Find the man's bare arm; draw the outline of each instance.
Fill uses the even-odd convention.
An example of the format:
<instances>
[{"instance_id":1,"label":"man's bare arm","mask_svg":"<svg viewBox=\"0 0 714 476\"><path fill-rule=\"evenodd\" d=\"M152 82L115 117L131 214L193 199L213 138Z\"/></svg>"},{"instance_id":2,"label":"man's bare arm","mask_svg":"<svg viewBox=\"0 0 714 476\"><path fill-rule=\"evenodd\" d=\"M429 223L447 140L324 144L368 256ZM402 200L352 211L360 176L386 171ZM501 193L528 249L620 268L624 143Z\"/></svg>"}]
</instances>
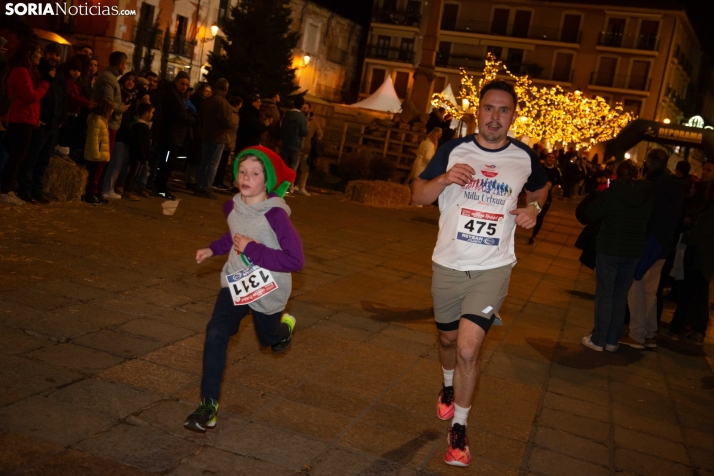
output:
<instances>
[{"instance_id":1,"label":"man's bare arm","mask_svg":"<svg viewBox=\"0 0 714 476\"><path fill-rule=\"evenodd\" d=\"M447 186L455 183L462 186L467 184L472 178L475 172L473 168L465 164L455 164L449 171L431 180L427 180L416 178L413 183L413 191L412 200L415 205L421 205L430 204L437 200L439 196Z\"/></svg>"},{"instance_id":2,"label":"man's bare arm","mask_svg":"<svg viewBox=\"0 0 714 476\"><path fill-rule=\"evenodd\" d=\"M511 211L511 215L516 215L515 222L517 225L529 230L535 226L538 212L535 206L526 205L526 208L519 208ZM529 204L535 201L542 207L547 199L548 191L548 184L542 188L532 192L526 191L526 202Z\"/></svg>"}]
</instances>

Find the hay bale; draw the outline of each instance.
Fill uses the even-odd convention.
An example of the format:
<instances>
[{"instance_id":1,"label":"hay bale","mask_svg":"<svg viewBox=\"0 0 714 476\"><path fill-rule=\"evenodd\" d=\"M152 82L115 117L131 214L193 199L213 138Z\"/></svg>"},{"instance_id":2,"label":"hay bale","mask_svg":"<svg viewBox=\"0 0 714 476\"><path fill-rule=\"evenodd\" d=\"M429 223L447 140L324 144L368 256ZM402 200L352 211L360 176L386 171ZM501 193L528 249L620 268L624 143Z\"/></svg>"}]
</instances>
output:
<instances>
[{"instance_id":1,"label":"hay bale","mask_svg":"<svg viewBox=\"0 0 714 476\"><path fill-rule=\"evenodd\" d=\"M397 183L384 181L373 181L360 180L348 182L345 192L345 197L353 201L370 205L390 207L395 207L408 206L411 198L411 191L409 187Z\"/></svg>"},{"instance_id":2,"label":"hay bale","mask_svg":"<svg viewBox=\"0 0 714 476\"><path fill-rule=\"evenodd\" d=\"M80 199L85 190L87 181L88 173L85 168L76 164L69 159L64 159L57 156L52 156L46 169L43 179L43 191L49 196L61 201L71 201L76 199Z\"/></svg>"}]
</instances>

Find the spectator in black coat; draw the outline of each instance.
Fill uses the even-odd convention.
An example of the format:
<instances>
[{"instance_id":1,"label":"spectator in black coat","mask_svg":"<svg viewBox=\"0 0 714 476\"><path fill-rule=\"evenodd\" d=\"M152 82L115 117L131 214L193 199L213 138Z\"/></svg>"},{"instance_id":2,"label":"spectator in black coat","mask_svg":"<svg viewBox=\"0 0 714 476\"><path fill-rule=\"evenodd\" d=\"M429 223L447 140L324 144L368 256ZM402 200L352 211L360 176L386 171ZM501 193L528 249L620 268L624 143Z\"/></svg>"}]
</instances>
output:
<instances>
[{"instance_id":1,"label":"spectator in black coat","mask_svg":"<svg viewBox=\"0 0 714 476\"><path fill-rule=\"evenodd\" d=\"M709 291L710 283L714 276L714 210L714 180L708 182L706 193L706 203L691 229L682 235L682 243L687 245L684 260L684 281L678 297L677 307L667 332L662 333L668 337L676 339L681 337L697 345L703 345L709 319ZM692 324L692 332L686 335L683 334L686 323L691 320Z\"/></svg>"},{"instance_id":2,"label":"spectator in black coat","mask_svg":"<svg viewBox=\"0 0 714 476\"><path fill-rule=\"evenodd\" d=\"M596 272L597 282L595 302L594 328L590 336L583 337L582 345L597 351L605 350L616 352L622 332L627 300L627 293L633 281L637 266L645 250L647 237L646 230L651 211L651 185L642 180L635 180L637 171L631 161L625 160L617 166L617 180L613 181L609 188L597 194L584 211L587 223L600 222L600 228L596 240Z\"/></svg>"},{"instance_id":3,"label":"spectator in black coat","mask_svg":"<svg viewBox=\"0 0 714 476\"><path fill-rule=\"evenodd\" d=\"M136 119L132 126L132 130L129 155L130 159L122 199L136 201L141 198L135 193L137 178L140 170L144 167L149 167L151 136L149 125L153 117L154 107L149 103L140 103L138 107Z\"/></svg>"},{"instance_id":4,"label":"spectator in black coat","mask_svg":"<svg viewBox=\"0 0 714 476\"><path fill-rule=\"evenodd\" d=\"M268 128L272 123L272 119L268 118L261 120L260 112L261 100L259 95L254 95L248 98L247 104L240 109L239 118L239 125L237 131L235 150L236 153L250 146L259 145L261 136Z\"/></svg>"},{"instance_id":5,"label":"spectator in black coat","mask_svg":"<svg viewBox=\"0 0 714 476\"><path fill-rule=\"evenodd\" d=\"M189 76L184 72L179 72L170 86L168 86L161 99L162 113L157 150L157 162L154 195L171 200L176 198L168 189L168 182L176 161L186 143L191 126L197 121L195 115L190 114L186 107L184 95L189 87Z\"/></svg>"}]
</instances>

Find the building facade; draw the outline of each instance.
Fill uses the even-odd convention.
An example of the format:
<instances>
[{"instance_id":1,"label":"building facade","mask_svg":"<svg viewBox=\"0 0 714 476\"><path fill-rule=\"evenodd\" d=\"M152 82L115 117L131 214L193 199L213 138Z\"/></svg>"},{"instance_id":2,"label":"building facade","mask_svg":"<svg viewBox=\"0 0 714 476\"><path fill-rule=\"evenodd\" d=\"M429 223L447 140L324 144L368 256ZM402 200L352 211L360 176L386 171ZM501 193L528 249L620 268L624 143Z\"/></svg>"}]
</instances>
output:
<instances>
[{"instance_id":1,"label":"building facade","mask_svg":"<svg viewBox=\"0 0 714 476\"><path fill-rule=\"evenodd\" d=\"M201 81L207 72L209 52L221 53L222 28L230 18L232 8L238 4L238 0L116 0L112 3L122 10L135 10L135 16L44 16L26 17L35 29L56 33L73 45L91 45L101 70L107 66L109 54L113 51L122 51L128 55L131 70L137 38L153 38L151 46L154 57L150 70L159 72L165 36L169 35L169 49L167 74L170 79L180 71L188 72L192 84ZM312 96L340 103L353 86L356 94L361 64L359 58L360 46L363 42L363 28L355 23L305 0L292 0L290 4L292 12L292 29L300 34L300 39L294 51L293 65L296 69L296 81L301 91L306 91ZM88 0L88 2L99 5L101 0ZM77 0L69 0L68 4L77 3ZM101 5L113 4L104 0ZM152 35L154 29L160 30ZM80 0L83 5L87 0Z\"/></svg>"},{"instance_id":2,"label":"building facade","mask_svg":"<svg viewBox=\"0 0 714 476\"><path fill-rule=\"evenodd\" d=\"M361 63L359 57L364 30L360 25L314 3L303 0L292 0L290 4L293 22L291 28L301 35L297 46L293 51L293 66L296 70L296 78L301 92L306 91L308 95L335 102L343 102L350 99L352 88L356 91Z\"/></svg>"},{"instance_id":3,"label":"building facade","mask_svg":"<svg viewBox=\"0 0 714 476\"><path fill-rule=\"evenodd\" d=\"M599 5L531 0L488 2L472 0L453 1L375 0L359 94L364 97L374 92L389 74L393 79L398 95L403 98L410 97L414 72L423 61L421 44L427 32L425 18L435 15L440 16L432 93L441 92L449 83L457 95L460 87L460 68L465 68L470 75L482 71L487 53L491 53L504 62L512 73L529 75L537 86L561 85L565 90L581 90L587 96L601 96L611 104L622 103L625 110L647 119L681 122L695 112L695 84L702 55L697 37L683 9L672 2L672 9L628 7L626 1Z\"/></svg>"}]
</instances>

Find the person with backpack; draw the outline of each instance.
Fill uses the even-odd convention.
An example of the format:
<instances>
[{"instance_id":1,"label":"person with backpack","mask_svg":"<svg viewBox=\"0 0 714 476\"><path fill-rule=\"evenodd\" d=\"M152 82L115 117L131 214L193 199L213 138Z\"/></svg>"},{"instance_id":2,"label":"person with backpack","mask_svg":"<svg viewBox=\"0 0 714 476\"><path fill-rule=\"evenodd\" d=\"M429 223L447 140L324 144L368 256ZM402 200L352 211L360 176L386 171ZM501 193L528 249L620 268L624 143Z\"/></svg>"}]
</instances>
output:
<instances>
[{"instance_id":1,"label":"person with backpack","mask_svg":"<svg viewBox=\"0 0 714 476\"><path fill-rule=\"evenodd\" d=\"M7 131L5 141L8 157L7 161L0 175L0 202L15 205L23 205L24 201L18 198L11 192L11 188L16 178L19 167L27 154L34 128L38 127L40 119L40 102L47 92L50 85L48 79L54 79L55 71L48 71L47 77L41 78L38 70L38 66L42 57L42 50L37 42L30 40L21 43L8 64L9 73L2 80L2 100L0 100L0 116L6 124Z\"/></svg>"}]
</instances>

